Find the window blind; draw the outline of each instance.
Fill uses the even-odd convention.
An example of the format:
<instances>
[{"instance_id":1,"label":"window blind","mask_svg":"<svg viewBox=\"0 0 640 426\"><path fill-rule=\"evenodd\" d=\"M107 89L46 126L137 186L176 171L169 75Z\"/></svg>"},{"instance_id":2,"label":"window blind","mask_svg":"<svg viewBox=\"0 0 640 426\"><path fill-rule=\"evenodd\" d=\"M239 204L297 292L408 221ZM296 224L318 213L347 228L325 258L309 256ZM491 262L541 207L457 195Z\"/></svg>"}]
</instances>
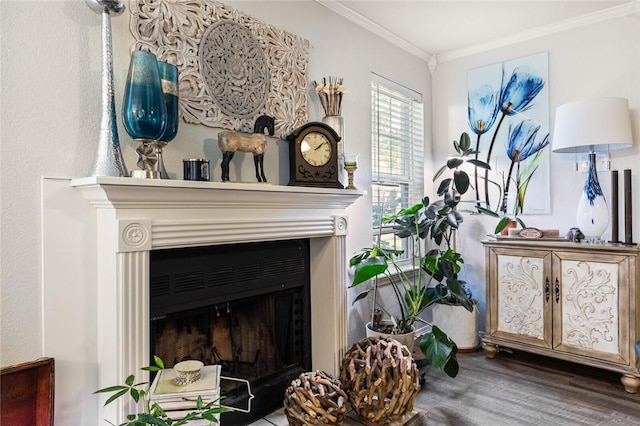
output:
<instances>
[{"instance_id":1,"label":"window blind","mask_svg":"<svg viewBox=\"0 0 640 426\"><path fill-rule=\"evenodd\" d=\"M419 201L424 196L424 133L422 96L418 93L374 74L372 78L371 91L372 103L372 182L373 222L374 229L378 228L381 216L394 213Z\"/></svg>"}]
</instances>

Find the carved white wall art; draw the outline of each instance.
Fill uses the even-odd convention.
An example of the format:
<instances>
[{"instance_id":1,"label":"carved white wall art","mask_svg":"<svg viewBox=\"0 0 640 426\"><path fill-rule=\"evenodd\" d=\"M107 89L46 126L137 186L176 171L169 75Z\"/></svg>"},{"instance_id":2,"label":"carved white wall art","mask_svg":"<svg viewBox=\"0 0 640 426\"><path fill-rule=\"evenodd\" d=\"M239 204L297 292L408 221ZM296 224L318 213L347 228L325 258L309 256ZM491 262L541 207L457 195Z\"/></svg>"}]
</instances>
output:
<instances>
[{"instance_id":1,"label":"carved white wall art","mask_svg":"<svg viewBox=\"0 0 640 426\"><path fill-rule=\"evenodd\" d=\"M177 65L179 73L180 112L185 122L252 133L255 119L264 114L275 117L275 135L283 138L308 120L307 78L309 43L306 39L264 23L228 6L213 0L195 0L178 2L135 0L130 3L131 18L130 29L136 40L132 49L153 51L159 59Z\"/></svg>"}]
</instances>

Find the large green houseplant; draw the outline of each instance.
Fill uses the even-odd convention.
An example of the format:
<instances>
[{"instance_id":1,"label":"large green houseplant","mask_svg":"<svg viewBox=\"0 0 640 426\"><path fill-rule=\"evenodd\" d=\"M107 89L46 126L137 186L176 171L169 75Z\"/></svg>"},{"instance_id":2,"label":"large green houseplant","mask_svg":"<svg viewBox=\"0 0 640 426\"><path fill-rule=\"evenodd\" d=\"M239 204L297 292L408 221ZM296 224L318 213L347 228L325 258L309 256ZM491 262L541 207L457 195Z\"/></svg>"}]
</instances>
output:
<instances>
[{"instance_id":1,"label":"large green houseplant","mask_svg":"<svg viewBox=\"0 0 640 426\"><path fill-rule=\"evenodd\" d=\"M354 302L377 294L377 279L385 276L391 285L395 298L397 315L377 301L373 304L393 320L397 334L410 331L416 322L427 323L431 328L420 338L420 348L431 366L441 369L452 378L458 374L457 345L437 326L427 322L419 316L426 308L447 298L455 297L467 310L473 311L473 304L467 295L462 282L457 278L464 260L452 247L453 238L464 219L458 209L462 196L470 187L469 175L461 166L468 164L472 167L489 168L488 164L473 157L476 151L472 150L469 136L463 132L459 142L454 140L453 145L457 155L449 158L434 176L434 182L438 182L437 191L438 199L432 202L427 196L418 204L381 219L381 225L391 224L396 237L409 239L409 258L415 261L415 267L407 271L396 260L402 252L387 247L379 234L371 247L363 248L349 260L354 273L350 287L373 283L358 295Z\"/></svg>"}]
</instances>

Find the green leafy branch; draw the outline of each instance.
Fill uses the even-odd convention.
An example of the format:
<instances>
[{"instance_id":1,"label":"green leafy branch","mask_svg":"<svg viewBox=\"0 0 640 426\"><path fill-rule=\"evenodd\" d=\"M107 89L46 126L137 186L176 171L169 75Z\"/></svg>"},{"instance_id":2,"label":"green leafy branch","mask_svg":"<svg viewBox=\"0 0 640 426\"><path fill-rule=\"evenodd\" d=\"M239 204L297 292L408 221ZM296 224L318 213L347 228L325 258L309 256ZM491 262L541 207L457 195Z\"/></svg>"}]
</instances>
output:
<instances>
[{"instance_id":1,"label":"green leafy branch","mask_svg":"<svg viewBox=\"0 0 640 426\"><path fill-rule=\"evenodd\" d=\"M127 421L119 426L141 426L145 425L168 426L179 426L187 424L191 420L205 419L211 422L218 423L216 415L228 411L228 409L219 405L219 399L205 403L199 395L196 401L196 409L177 421L170 418L160 405L156 403L149 405L150 396L150 392L147 386L150 382L140 382L136 383L135 376L132 374L125 379L124 385L111 386L95 391L94 394L103 393L113 393L106 401L104 406L107 406L120 398L129 395L136 404L142 402L144 408L142 413L136 413L127 415ZM141 368L141 370L152 372L158 372L164 369L164 364L161 358L154 356L154 365ZM107 420L104 420L111 425L116 426Z\"/></svg>"}]
</instances>

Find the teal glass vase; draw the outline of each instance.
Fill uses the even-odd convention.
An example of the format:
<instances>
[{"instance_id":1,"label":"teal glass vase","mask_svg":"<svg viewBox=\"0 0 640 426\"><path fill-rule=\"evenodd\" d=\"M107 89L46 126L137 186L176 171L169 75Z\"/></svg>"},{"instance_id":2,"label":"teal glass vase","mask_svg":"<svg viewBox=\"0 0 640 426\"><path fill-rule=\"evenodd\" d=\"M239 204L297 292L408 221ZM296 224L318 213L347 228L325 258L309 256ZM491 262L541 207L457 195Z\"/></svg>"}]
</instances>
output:
<instances>
[{"instance_id":1,"label":"teal glass vase","mask_svg":"<svg viewBox=\"0 0 640 426\"><path fill-rule=\"evenodd\" d=\"M159 173L161 179L170 179L164 164L163 155L163 149L169 142L175 138L178 130L178 102L179 98L178 91L178 70L176 66L162 61L158 61L158 66L166 110L166 125L165 130L155 145L155 151L157 159L157 164L156 168Z\"/></svg>"},{"instance_id":2,"label":"teal glass vase","mask_svg":"<svg viewBox=\"0 0 640 426\"><path fill-rule=\"evenodd\" d=\"M153 141L158 141L165 131L167 120L165 101L162 89L158 63L154 53L142 51L134 51L131 56L123 100L123 121L125 129L132 138Z\"/></svg>"},{"instance_id":3,"label":"teal glass vase","mask_svg":"<svg viewBox=\"0 0 640 426\"><path fill-rule=\"evenodd\" d=\"M166 125L165 130L158 140L167 143L174 139L178 130L178 109L179 105L178 80L178 70L176 66L159 60L158 66L166 110Z\"/></svg>"}]
</instances>

